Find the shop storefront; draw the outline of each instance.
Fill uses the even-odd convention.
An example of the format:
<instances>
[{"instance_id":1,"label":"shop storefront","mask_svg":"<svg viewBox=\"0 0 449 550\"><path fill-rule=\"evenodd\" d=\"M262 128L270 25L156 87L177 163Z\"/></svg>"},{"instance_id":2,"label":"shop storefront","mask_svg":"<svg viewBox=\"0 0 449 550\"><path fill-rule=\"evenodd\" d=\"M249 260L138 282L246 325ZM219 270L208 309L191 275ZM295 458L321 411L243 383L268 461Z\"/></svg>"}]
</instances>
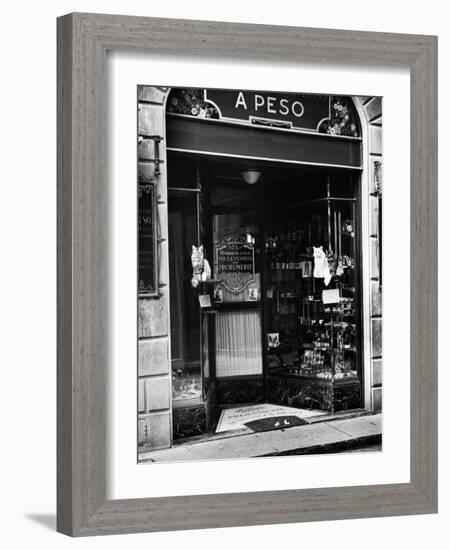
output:
<instances>
[{"instance_id":1,"label":"shop storefront","mask_svg":"<svg viewBox=\"0 0 449 550\"><path fill-rule=\"evenodd\" d=\"M139 91L139 446L145 450L170 446L175 441L216 432L224 410L239 406L270 404L329 414L344 411L378 411L381 407L381 222L381 99L227 90L171 89L142 86Z\"/></svg>"}]
</instances>

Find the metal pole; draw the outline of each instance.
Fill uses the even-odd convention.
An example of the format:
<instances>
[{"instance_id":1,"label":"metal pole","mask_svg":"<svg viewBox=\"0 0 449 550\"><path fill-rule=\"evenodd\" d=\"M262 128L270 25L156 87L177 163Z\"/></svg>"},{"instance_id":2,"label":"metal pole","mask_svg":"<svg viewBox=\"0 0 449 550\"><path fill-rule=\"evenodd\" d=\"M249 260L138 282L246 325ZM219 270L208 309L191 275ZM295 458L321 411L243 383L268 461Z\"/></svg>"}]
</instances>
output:
<instances>
[{"instance_id":1,"label":"metal pole","mask_svg":"<svg viewBox=\"0 0 449 550\"><path fill-rule=\"evenodd\" d=\"M331 215L330 184L330 177L328 174L327 179L327 209L328 231L328 251L331 251L331 234L332 230L331 225Z\"/></svg>"}]
</instances>

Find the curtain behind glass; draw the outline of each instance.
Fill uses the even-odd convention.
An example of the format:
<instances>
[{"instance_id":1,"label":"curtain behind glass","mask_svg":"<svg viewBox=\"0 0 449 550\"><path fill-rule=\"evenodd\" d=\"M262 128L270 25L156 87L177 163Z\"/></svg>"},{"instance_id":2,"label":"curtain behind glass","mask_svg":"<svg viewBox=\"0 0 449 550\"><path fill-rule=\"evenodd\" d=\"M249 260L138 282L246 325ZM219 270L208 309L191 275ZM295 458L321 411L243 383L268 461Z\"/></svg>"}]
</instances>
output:
<instances>
[{"instance_id":1,"label":"curtain behind glass","mask_svg":"<svg viewBox=\"0 0 449 550\"><path fill-rule=\"evenodd\" d=\"M216 373L217 377L252 375L262 374L261 318L259 311L237 311L235 312L221 312L216 315Z\"/></svg>"}]
</instances>

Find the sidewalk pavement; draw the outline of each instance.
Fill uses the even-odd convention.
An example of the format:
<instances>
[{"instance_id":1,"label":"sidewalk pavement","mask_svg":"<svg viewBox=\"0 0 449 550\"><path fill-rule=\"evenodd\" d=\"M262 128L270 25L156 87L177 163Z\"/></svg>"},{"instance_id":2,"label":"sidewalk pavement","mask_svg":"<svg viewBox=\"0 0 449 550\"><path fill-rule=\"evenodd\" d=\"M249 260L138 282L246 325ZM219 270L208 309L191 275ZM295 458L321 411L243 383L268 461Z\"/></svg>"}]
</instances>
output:
<instances>
[{"instance_id":1,"label":"sidewalk pavement","mask_svg":"<svg viewBox=\"0 0 449 550\"><path fill-rule=\"evenodd\" d=\"M283 429L264 432L234 434L229 432L224 437L178 443L168 449L158 450L140 454L139 460L155 462L203 460L308 454L316 454L340 452L364 445L377 444L381 442L382 424L382 414L376 414L340 419L336 419Z\"/></svg>"}]
</instances>

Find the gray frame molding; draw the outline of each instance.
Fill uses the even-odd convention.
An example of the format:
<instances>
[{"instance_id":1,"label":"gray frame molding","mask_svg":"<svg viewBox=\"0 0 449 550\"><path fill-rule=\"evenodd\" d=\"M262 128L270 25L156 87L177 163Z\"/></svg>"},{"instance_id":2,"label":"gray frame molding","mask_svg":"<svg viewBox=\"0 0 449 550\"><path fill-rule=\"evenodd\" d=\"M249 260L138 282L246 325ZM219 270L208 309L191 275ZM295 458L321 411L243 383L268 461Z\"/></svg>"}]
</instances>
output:
<instances>
[{"instance_id":1,"label":"gray frame molding","mask_svg":"<svg viewBox=\"0 0 449 550\"><path fill-rule=\"evenodd\" d=\"M57 530L75 536L220 527L430 513L437 512L437 37L430 36L287 27L75 13L58 18L58 479ZM378 64L409 67L411 72L411 445L411 483L351 487L118 500L106 500L105 444L106 422L105 382L108 361L106 344L107 294L107 254L105 112L105 60L107 49L125 49L151 53L189 54L203 56L339 63Z\"/></svg>"}]
</instances>

